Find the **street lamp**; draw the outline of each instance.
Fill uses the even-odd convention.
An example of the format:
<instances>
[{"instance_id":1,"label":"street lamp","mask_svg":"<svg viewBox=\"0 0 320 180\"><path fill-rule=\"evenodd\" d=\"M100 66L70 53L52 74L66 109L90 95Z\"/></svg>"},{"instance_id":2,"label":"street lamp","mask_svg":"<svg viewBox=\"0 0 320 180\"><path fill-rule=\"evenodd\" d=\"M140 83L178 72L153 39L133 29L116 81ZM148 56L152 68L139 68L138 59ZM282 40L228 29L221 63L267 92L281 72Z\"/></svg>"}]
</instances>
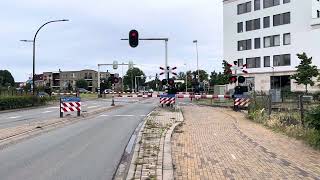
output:
<instances>
[{"instance_id":1,"label":"street lamp","mask_svg":"<svg viewBox=\"0 0 320 180\"><path fill-rule=\"evenodd\" d=\"M196 47L197 61L197 70L198 78L197 78L199 82L200 78L199 69L198 54L198 42L199 41L195 40L192 42L195 43Z\"/></svg>"},{"instance_id":2,"label":"street lamp","mask_svg":"<svg viewBox=\"0 0 320 180\"><path fill-rule=\"evenodd\" d=\"M187 90L187 83L188 77L187 73L188 73L187 63L184 63L184 64L186 67L186 76L185 83L186 87L185 85L186 89L186 95L188 91Z\"/></svg>"},{"instance_id":3,"label":"street lamp","mask_svg":"<svg viewBox=\"0 0 320 180\"><path fill-rule=\"evenodd\" d=\"M48 24L57 22L61 22L70 21L66 19L61 19L63 20L59 20L49 21L45 23L41 26L39 28L36 32L34 36L34 39L32 40L20 40L23 42L32 42L33 44L33 67L32 82L33 80L32 84L33 88L32 89L33 95L35 95L35 90L34 92L35 84L35 49L36 39L39 32L42 28Z\"/></svg>"}]
</instances>

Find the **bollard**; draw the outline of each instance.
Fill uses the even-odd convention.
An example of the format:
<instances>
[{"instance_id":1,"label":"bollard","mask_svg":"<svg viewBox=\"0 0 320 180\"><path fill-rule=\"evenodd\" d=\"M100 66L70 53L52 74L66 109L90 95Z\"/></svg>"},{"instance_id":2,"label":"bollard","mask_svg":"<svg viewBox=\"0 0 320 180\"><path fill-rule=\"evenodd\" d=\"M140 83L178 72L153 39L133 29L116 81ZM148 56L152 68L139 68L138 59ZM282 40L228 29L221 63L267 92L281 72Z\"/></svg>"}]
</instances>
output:
<instances>
[{"instance_id":1,"label":"bollard","mask_svg":"<svg viewBox=\"0 0 320 180\"><path fill-rule=\"evenodd\" d=\"M77 111L77 116L80 116L80 111Z\"/></svg>"}]
</instances>

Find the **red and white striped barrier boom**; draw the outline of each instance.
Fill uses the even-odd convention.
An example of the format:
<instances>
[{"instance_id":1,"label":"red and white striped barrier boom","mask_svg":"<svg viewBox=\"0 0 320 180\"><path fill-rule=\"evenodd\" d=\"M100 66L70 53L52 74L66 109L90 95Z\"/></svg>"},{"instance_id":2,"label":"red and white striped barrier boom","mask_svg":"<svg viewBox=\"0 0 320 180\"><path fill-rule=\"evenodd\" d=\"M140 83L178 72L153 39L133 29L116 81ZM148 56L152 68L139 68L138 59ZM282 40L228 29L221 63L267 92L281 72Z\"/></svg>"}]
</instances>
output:
<instances>
[{"instance_id":1,"label":"red and white striped barrier boom","mask_svg":"<svg viewBox=\"0 0 320 180\"><path fill-rule=\"evenodd\" d=\"M179 98L189 98L204 99L212 99L225 98L227 99L232 98L228 95L185 95L177 94L176 97Z\"/></svg>"}]
</instances>

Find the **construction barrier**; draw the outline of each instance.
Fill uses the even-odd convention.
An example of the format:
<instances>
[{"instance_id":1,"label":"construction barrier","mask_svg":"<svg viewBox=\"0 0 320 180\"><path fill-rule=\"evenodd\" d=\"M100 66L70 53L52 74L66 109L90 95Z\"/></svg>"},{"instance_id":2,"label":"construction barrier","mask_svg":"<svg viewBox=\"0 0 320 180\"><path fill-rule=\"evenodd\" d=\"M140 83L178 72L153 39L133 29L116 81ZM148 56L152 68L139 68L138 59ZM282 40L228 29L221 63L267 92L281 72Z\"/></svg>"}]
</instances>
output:
<instances>
[{"instance_id":1,"label":"construction barrier","mask_svg":"<svg viewBox=\"0 0 320 180\"><path fill-rule=\"evenodd\" d=\"M80 116L81 108L81 99L78 97L63 97L61 98L60 99L60 115L61 119L63 117L63 113L70 112L77 112L77 116Z\"/></svg>"},{"instance_id":2,"label":"construction barrier","mask_svg":"<svg viewBox=\"0 0 320 180\"><path fill-rule=\"evenodd\" d=\"M173 106L175 103L176 95L174 94L168 94L164 95L160 95L160 103L163 108L164 105L169 106Z\"/></svg>"}]
</instances>

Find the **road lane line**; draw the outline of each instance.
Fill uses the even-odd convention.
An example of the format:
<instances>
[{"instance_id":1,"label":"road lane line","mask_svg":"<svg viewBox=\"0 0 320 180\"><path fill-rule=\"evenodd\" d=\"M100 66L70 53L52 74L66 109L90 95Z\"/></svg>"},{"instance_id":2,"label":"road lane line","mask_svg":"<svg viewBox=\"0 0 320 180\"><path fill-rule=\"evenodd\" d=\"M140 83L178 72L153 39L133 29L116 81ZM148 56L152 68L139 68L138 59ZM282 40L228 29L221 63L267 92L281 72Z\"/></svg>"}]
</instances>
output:
<instances>
[{"instance_id":1,"label":"road lane line","mask_svg":"<svg viewBox=\"0 0 320 180\"><path fill-rule=\"evenodd\" d=\"M235 155L231 154L232 158L235 159L236 159Z\"/></svg>"},{"instance_id":2,"label":"road lane line","mask_svg":"<svg viewBox=\"0 0 320 180\"><path fill-rule=\"evenodd\" d=\"M88 109L99 107L100 106L89 106Z\"/></svg>"},{"instance_id":3,"label":"road lane line","mask_svg":"<svg viewBox=\"0 0 320 180\"><path fill-rule=\"evenodd\" d=\"M41 113L43 114L52 112L54 111L45 111L43 112Z\"/></svg>"},{"instance_id":4,"label":"road lane line","mask_svg":"<svg viewBox=\"0 0 320 180\"><path fill-rule=\"evenodd\" d=\"M145 117L147 115L140 115L141 117Z\"/></svg>"},{"instance_id":5,"label":"road lane line","mask_svg":"<svg viewBox=\"0 0 320 180\"><path fill-rule=\"evenodd\" d=\"M49 108L45 108L48 109L58 109L60 107L47 107Z\"/></svg>"},{"instance_id":6,"label":"road lane line","mask_svg":"<svg viewBox=\"0 0 320 180\"><path fill-rule=\"evenodd\" d=\"M136 115L115 115L113 116L120 117L131 117Z\"/></svg>"},{"instance_id":7,"label":"road lane line","mask_svg":"<svg viewBox=\"0 0 320 180\"><path fill-rule=\"evenodd\" d=\"M99 115L102 117L108 117L110 115Z\"/></svg>"},{"instance_id":8,"label":"road lane line","mask_svg":"<svg viewBox=\"0 0 320 180\"><path fill-rule=\"evenodd\" d=\"M7 118L11 119L16 119L22 117L20 116L14 116L10 117Z\"/></svg>"}]
</instances>

